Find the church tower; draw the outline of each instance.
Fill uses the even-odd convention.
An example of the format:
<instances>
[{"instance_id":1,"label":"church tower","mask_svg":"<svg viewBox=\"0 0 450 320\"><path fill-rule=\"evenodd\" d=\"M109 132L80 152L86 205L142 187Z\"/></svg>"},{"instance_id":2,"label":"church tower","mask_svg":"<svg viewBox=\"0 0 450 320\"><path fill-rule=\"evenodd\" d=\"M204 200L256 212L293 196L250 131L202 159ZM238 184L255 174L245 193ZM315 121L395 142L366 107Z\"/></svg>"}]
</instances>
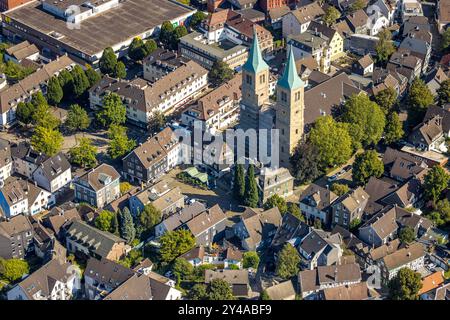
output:
<instances>
[{"instance_id":1,"label":"church tower","mask_svg":"<svg viewBox=\"0 0 450 320\"><path fill-rule=\"evenodd\" d=\"M276 108L276 122L275 126L279 131L279 149L280 167L290 167L290 157L299 141L302 137L304 128L304 83L298 75L294 58L292 47L290 47L287 63L283 74L277 83L276 92L277 97Z\"/></svg>"},{"instance_id":2,"label":"church tower","mask_svg":"<svg viewBox=\"0 0 450 320\"><path fill-rule=\"evenodd\" d=\"M240 124L243 130L251 128L258 129L259 118L259 111L262 106L269 101L269 67L263 58L259 45L259 41L255 30L254 29L253 42L249 54L248 59L242 68L242 92Z\"/></svg>"}]
</instances>

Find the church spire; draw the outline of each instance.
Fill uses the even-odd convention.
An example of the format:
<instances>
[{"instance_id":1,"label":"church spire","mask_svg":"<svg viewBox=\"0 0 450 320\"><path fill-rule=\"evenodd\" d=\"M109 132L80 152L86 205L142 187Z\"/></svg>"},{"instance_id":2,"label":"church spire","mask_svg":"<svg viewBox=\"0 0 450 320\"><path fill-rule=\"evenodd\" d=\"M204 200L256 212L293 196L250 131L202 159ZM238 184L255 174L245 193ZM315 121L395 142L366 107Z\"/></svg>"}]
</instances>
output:
<instances>
[{"instance_id":1,"label":"church spire","mask_svg":"<svg viewBox=\"0 0 450 320\"><path fill-rule=\"evenodd\" d=\"M285 89L292 90L294 90L300 87L304 87L304 82L302 81L298 75L293 52L292 45L290 45L288 58L287 63L282 76L279 80L277 84L279 86Z\"/></svg>"},{"instance_id":2,"label":"church spire","mask_svg":"<svg viewBox=\"0 0 450 320\"><path fill-rule=\"evenodd\" d=\"M254 73L258 73L264 70L269 68L267 64L264 60L259 46L259 42L256 30L254 27L253 32L253 41L249 54L248 59L244 65L243 66L243 70Z\"/></svg>"}]
</instances>

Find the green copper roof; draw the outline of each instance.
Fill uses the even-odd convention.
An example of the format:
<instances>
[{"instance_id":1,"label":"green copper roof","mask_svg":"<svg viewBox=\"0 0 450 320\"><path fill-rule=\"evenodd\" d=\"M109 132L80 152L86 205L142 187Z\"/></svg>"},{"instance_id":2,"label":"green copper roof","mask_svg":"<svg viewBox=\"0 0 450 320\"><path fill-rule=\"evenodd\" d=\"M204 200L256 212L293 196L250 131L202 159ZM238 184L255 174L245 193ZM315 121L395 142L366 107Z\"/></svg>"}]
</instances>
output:
<instances>
[{"instance_id":1,"label":"green copper roof","mask_svg":"<svg viewBox=\"0 0 450 320\"><path fill-rule=\"evenodd\" d=\"M244 65L243 66L243 70L245 70L249 72L258 73L264 70L269 68L267 64L263 59L259 45L259 41L255 30L254 29L253 37L253 41L249 54L248 59Z\"/></svg>"},{"instance_id":2,"label":"green copper roof","mask_svg":"<svg viewBox=\"0 0 450 320\"><path fill-rule=\"evenodd\" d=\"M286 89L291 90L304 86L304 82L302 81L298 75L295 62L292 46L290 46L288 60L282 76L279 80L277 84L279 86Z\"/></svg>"}]
</instances>

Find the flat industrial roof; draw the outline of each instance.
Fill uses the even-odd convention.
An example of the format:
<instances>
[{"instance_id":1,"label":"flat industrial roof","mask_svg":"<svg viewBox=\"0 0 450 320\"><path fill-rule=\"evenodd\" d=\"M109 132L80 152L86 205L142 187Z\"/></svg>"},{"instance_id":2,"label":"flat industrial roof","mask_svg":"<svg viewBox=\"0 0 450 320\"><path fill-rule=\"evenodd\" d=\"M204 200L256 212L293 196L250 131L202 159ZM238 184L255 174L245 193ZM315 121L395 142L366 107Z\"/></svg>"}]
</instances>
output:
<instances>
[{"instance_id":1,"label":"flat industrial roof","mask_svg":"<svg viewBox=\"0 0 450 320\"><path fill-rule=\"evenodd\" d=\"M103 51L107 47L111 47L115 45L126 41L134 37L142 34L162 24L163 21L172 20L187 14L193 11L184 6L168 0L125 0L118 6L81 22L80 29L70 30L67 26L65 21L43 10L40 1L35 1L4 13L4 15L24 25L37 31L48 35L54 31L62 35L59 41L79 51L91 56Z\"/></svg>"}]
</instances>

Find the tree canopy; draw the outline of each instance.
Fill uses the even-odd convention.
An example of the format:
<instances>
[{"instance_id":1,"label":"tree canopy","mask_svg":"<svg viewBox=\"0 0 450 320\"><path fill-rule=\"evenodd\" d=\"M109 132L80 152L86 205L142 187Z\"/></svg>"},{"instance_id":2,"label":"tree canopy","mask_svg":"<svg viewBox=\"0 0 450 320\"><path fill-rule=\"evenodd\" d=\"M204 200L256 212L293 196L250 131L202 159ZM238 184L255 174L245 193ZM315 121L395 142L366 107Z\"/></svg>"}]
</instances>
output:
<instances>
[{"instance_id":1,"label":"tree canopy","mask_svg":"<svg viewBox=\"0 0 450 320\"><path fill-rule=\"evenodd\" d=\"M63 97L63 90L57 77L55 76L54 76L49 79L47 86L47 98L50 104L56 105L59 104Z\"/></svg>"},{"instance_id":2,"label":"tree canopy","mask_svg":"<svg viewBox=\"0 0 450 320\"><path fill-rule=\"evenodd\" d=\"M387 145L391 144L400 140L404 135L403 125L401 121L400 120L399 116L396 112L392 112L387 116L384 136L384 140Z\"/></svg>"},{"instance_id":3,"label":"tree canopy","mask_svg":"<svg viewBox=\"0 0 450 320\"><path fill-rule=\"evenodd\" d=\"M29 266L27 262L27 261L20 259L7 259L7 260L0 257L0 274L5 278L11 282L14 282L21 279L24 275L29 274Z\"/></svg>"},{"instance_id":4,"label":"tree canopy","mask_svg":"<svg viewBox=\"0 0 450 320\"><path fill-rule=\"evenodd\" d=\"M117 62L118 62L117 57L114 52L114 51L111 47L107 47L104 51L99 61L99 65L100 71L104 74L106 74L112 76L115 74Z\"/></svg>"},{"instance_id":5,"label":"tree canopy","mask_svg":"<svg viewBox=\"0 0 450 320\"><path fill-rule=\"evenodd\" d=\"M413 242L414 241L416 237L415 232L413 228L409 226L404 226L406 227L401 228L399 232L399 238L401 242L405 244L409 244Z\"/></svg>"},{"instance_id":6,"label":"tree canopy","mask_svg":"<svg viewBox=\"0 0 450 320\"><path fill-rule=\"evenodd\" d=\"M233 190L234 198L240 202L242 202L244 198L245 192L245 172L244 165L242 164L236 164L234 171Z\"/></svg>"},{"instance_id":7,"label":"tree canopy","mask_svg":"<svg viewBox=\"0 0 450 320\"><path fill-rule=\"evenodd\" d=\"M370 100L368 96L363 94L351 96L345 103L344 109L345 109L342 119L344 122L348 123L349 133L352 139L354 148L357 149L363 146L367 146L378 143L382 136L385 125L385 117L384 113L376 103Z\"/></svg>"},{"instance_id":8,"label":"tree canopy","mask_svg":"<svg viewBox=\"0 0 450 320\"><path fill-rule=\"evenodd\" d=\"M439 199L442 193L448 186L449 176L444 169L440 166L436 165L431 168L424 178L424 191L426 199L435 202Z\"/></svg>"},{"instance_id":9,"label":"tree canopy","mask_svg":"<svg viewBox=\"0 0 450 320\"><path fill-rule=\"evenodd\" d=\"M167 263L172 261L176 258L185 253L191 249L195 246L195 239L192 234L189 230L178 230L176 231L170 231L166 233L160 237L160 245L161 243L160 252L161 260Z\"/></svg>"},{"instance_id":10,"label":"tree canopy","mask_svg":"<svg viewBox=\"0 0 450 320\"><path fill-rule=\"evenodd\" d=\"M126 206L123 210L119 211L119 219L120 233L121 237L127 241L127 243L131 243L134 240L136 233L135 227L133 222L133 218L130 211Z\"/></svg>"},{"instance_id":11,"label":"tree canopy","mask_svg":"<svg viewBox=\"0 0 450 320\"><path fill-rule=\"evenodd\" d=\"M95 220L95 226L100 230L113 233L115 232L114 228L115 226L114 225L115 213L112 212L107 210L102 210Z\"/></svg>"},{"instance_id":12,"label":"tree canopy","mask_svg":"<svg viewBox=\"0 0 450 320\"><path fill-rule=\"evenodd\" d=\"M97 162L96 156L97 154L97 148L92 144L92 140L88 138L82 137L80 140L78 145L70 149L69 154L71 162L81 167L92 168L96 166Z\"/></svg>"},{"instance_id":13,"label":"tree canopy","mask_svg":"<svg viewBox=\"0 0 450 320\"><path fill-rule=\"evenodd\" d=\"M317 148L319 163L322 168L326 168L345 163L352 155L352 142L346 124L337 122L330 116L324 116L317 119L313 127L310 132L309 139L312 145Z\"/></svg>"},{"instance_id":14,"label":"tree canopy","mask_svg":"<svg viewBox=\"0 0 450 320\"><path fill-rule=\"evenodd\" d=\"M334 7L333 6L329 6L325 11L325 14L322 18L326 25L330 27L330 26L334 25L336 21L341 15L339 11Z\"/></svg>"},{"instance_id":15,"label":"tree canopy","mask_svg":"<svg viewBox=\"0 0 450 320\"><path fill-rule=\"evenodd\" d=\"M353 167L352 175L353 181L361 185L365 185L371 177L379 177L383 174L384 170L384 165L382 161L378 157L378 153L374 150L368 150L363 153L356 155Z\"/></svg>"},{"instance_id":16,"label":"tree canopy","mask_svg":"<svg viewBox=\"0 0 450 320\"><path fill-rule=\"evenodd\" d=\"M209 80L214 84L212 85L218 86L232 79L234 75L234 72L225 62L221 61L217 61L213 64L212 68L209 73Z\"/></svg>"},{"instance_id":17,"label":"tree canopy","mask_svg":"<svg viewBox=\"0 0 450 320\"><path fill-rule=\"evenodd\" d=\"M255 176L254 165L250 164L247 171L246 185L245 187L244 204L249 207L257 207L259 200L259 196L258 189Z\"/></svg>"},{"instance_id":18,"label":"tree canopy","mask_svg":"<svg viewBox=\"0 0 450 320\"><path fill-rule=\"evenodd\" d=\"M450 79L447 79L442 82L440 87L437 91L438 97L438 101L441 106L442 106L450 102Z\"/></svg>"},{"instance_id":19,"label":"tree canopy","mask_svg":"<svg viewBox=\"0 0 450 320\"><path fill-rule=\"evenodd\" d=\"M390 87L387 88L382 90L375 95L375 101L382 109L386 114L391 110L393 106L397 103L398 95L394 88Z\"/></svg>"},{"instance_id":20,"label":"tree canopy","mask_svg":"<svg viewBox=\"0 0 450 320\"><path fill-rule=\"evenodd\" d=\"M299 271L300 256L297 251L290 243L286 243L281 251L280 251L277 263L276 270L276 274L281 277L285 279L289 279L297 275Z\"/></svg>"},{"instance_id":21,"label":"tree canopy","mask_svg":"<svg viewBox=\"0 0 450 320\"><path fill-rule=\"evenodd\" d=\"M319 177L322 173L319 167L319 155L318 148L310 142L301 141L295 148L290 160L292 167L292 173L296 180L302 184L308 183L314 180Z\"/></svg>"},{"instance_id":22,"label":"tree canopy","mask_svg":"<svg viewBox=\"0 0 450 320\"><path fill-rule=\"evenodd\" d=\"M278 207L279 210L282 215L283 215L288 211L288 207L285 199L277 194L275 194L270 197L267 200L264 205L264 209L267 210L276 207Z\"/></svg>"},{"instance_id":23,"label":"tree canopy","mask_svg":"<svg viewBox=\"0 0 450 320\"><path fill-rule=\"evenodd\" d=\"M434 97L430 90L422 79L416 78L412 82L408 92L407 100L407 104L409 109L409 117L412 124L415 124L421 121L429 105L431 105L434 101Z\"/></svg>"},{"instance_id":24,"label":"tree canopy","mask_svg":"<svg viewBox=\"0 0 450 320\"><path fill-rule=\"evenodd\" d=\"M104 127L109 127L113 125L120 125L126 122L126 108L122 102L120 96L115 93L109 93L103 98L101 110L96 113L98 122Z\"/></svg>"},{"instance_id":25,"label":"tree canopy","mask_svg":"<svg viewBox=\"0 0 450 320\"><path fill-rule=\"evenodd\" d=\"M63 144L63 138L60 132L56 130L39 126L36 127L33 135L31 138L31 144L36 151L41 152L49 156L53 156L57 154L60 150Z\"/></svg>"},{"instance_id":26,"label":"tree canopy","mask_svg":"<svg viewBox=\"0 0 450 320\"><path fill-rule=\"evenodd\" d=\"M390 281L388 286L391 299L396 300L416 300L419 298L418 294L422 286L421 277L420 273L414 271L408 268L403 268L398 271L396 276Z\"/></svg>"},{"instance_id":27,"label":"tree canopy","mask_svg":"<svg viewBox=\"0 0 450 320\"><path fill-rule=\"evenodd\" d=\"M126 127L118 125L113 125L109 128L108 135L110 140L109 144L108 153L113 160L124 155L131 151L136 145L136 142L133 140L128 138L127 131Z\"/></svg>"},{"instance_id":28,"label":"tree canopy","mask_svg":"<svg viewBox=\"0 0 450 320\"><path fill-rule=\"evenodd\" d=\"M256 270L258 267L260 259L256 251L248 251L243 254L243 268L247 269L248 268L252 268Z\"/></svg>"},{"instance_id":29,"label":"tree canopy","mask_svg":"<svg viewBox=\"0 0 450 320\"><path fill-rule=\"evenodd\" d=\"M331 187L331 191L336 194L336 195L341 196L349 192L350 189L348 185L345 184L333 183Z\"/></svg>"},{"instance_id":30,"label":"tree canopy","mask_svg":"<svg viewBox=\"0 0 450 320\"><path fill-rule=\"evenodd\" d=\"M384 63L388 61L390 57L395 51L396 50L394 45L392 41L392 36L391 32L387 29L383 29L376 35L379 39L377 43L375 48L376 52L376 60L379 62Z\"/></svg>"},{"instance_id":31,"label":"tree canopy","mask_svg":"<svg viewBox=\"0 0 450 320\"><path fill-rule=\"evenodd\" d=\"M80 105L76 104L70 106L70 108L68 112L67 118L64 124L67 128L68 129L73 132L77 131L81 131L87 129L90 125L91 121L85 109L83 109Z\"/></svg>"}]
</instances>

